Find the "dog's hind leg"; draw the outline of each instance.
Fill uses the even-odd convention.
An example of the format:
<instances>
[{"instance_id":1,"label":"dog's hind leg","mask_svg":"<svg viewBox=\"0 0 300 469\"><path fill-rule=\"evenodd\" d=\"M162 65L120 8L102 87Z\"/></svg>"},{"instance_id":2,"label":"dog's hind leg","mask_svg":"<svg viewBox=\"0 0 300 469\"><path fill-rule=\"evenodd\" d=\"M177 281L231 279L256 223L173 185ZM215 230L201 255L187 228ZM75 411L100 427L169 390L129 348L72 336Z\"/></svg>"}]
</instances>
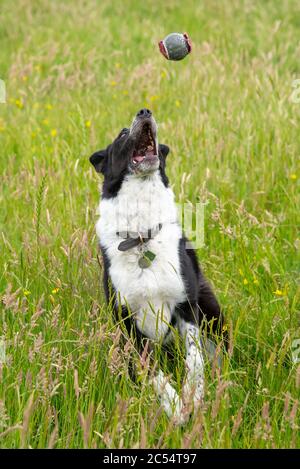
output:
<instances>
[{"instance_id":1,"label":"dog's hind leg","mask_svg":"<svg viewBox=\"0 0 300 469\"><path fill-rule=\"evenodd\" d=\"M205 384L204 367L204 351L200 336L200 331L198 326L196 323L188 322L180 317L179 324L179 329L180 335L184 338L186 350L186 356L185 360L186 370L186 376L182 390L183 401L186 407L191 410L191 407L194 407L194 410L198 408L203 400Z\"/></svg>"},{"instance_id":2,"label":"dog's hind leg","mask_svg":"<svg viewBox=\"0 0 300 469\"><path fill-rule=\"evenodd\" d=\"M212 329L211 332L216 335L221 337L222 335L226 343L226 338L222 333L223 328L224 324L224 317L221 311L220 306L213 291L211 287L205 278L202 275L199 282L199 294L197 302L198 304L200 314L199 320L200 326L203 319L209 323Z\"/></svg>"},{"instance_id":3,"label":"dog's hind leg","mask_svg":"<svg viewBox=\"0 0 300 469\"><path fill-rule=\"evenodd\" d=\"M161 369L156 370L152 355L153 349L151 344L147 341L143 351L141 354L141 359L144 363L146 357L150 352L150 359L147 363L151 365L150 381L156 394L160 400L161 406L169 418L173 419L173 422L178 425L182 425L186 422L188 415L186 415L183 403L177 392L171 384L169 379L164 373Z\"/></svg>"},{"instance_id":4,"label":"dog's hind leg","mask_svg":"<svg viewBox=\"0 0 300 469\"><path fill-rule=\"evenodd\" d=\"M186 375L182 390L182 399L172 386L167 378L161 370L152 378L152 383L155 390L160 399L161 404L168 416L174 418L175 423L182 425L186 423L190 416L192 411L197 409L203 401L205 384L204 371L204 352L202 343L200 337L200 330L197 322L189 322L182 318L179 318L179 331L185 342L186 352L185 364L186 370Z\"/></svg>"}]
</instances>

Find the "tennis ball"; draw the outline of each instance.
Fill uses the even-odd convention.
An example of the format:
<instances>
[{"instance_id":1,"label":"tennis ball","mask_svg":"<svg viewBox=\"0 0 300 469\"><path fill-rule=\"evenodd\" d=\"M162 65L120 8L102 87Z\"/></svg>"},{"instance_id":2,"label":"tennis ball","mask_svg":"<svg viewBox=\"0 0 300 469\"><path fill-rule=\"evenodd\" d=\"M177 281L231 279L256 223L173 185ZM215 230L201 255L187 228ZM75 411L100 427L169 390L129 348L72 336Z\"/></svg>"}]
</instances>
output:
<instances>
[{"instance_id":1,"label":"tennis ball","mask_svg":"<svg viewBox=\"0 0 300 469\"><path fill-rule=\"evenodd\" d=\"M192 48L191 42L189 37L187 33L171 33L158 43L159 49L162 54L166 59L176 61L182 60L183 58L191 52Z\"/></svg>"}]
</instances>

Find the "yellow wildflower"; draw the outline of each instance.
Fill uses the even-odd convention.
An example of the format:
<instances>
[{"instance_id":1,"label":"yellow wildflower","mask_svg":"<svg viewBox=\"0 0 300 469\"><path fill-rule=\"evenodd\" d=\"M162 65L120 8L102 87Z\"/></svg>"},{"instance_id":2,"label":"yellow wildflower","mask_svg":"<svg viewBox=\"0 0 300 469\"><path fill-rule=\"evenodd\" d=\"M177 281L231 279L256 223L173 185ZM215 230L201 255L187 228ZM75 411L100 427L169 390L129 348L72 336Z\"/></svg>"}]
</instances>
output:
<instances>
[{"instance_id":1,"label":"yellow wildflower","mask_svg":"<svg viewBox=\"0 0 300 469\"><path fill-rule=\"evenodd\" d=\"M48 110L52 110L53 108L53 106L49 103L48 102L45 106L45 109Z\"/></svg>"},{"instance_id":2,"label":"yellow wildflower","mask_svg":"<svg viewBox=\"0 0 300 469\"><path fill-rule=\"evenodd\" d=\"M20 109L24 108L23 107L23 103L20 99L16 99L15 102L16 106Z\"/></svg>"},{"instance_id":3,"label":"yellow wildflower","mask_svg":"<svg viewBox=\"0 0 300 469\"><path fill-rule=\"evenodd\" d=\"M284 296L284 292L282 290L278 289L275 289L277 290L273 292L276 296L280 296L278 297Z\"/></svg>"},{"instance_id":4,"label":"yellow wildflower","mask_svg":"<svg viewBox=\"0 0 300 469\"><path fill-rule=\"evenodd\" d=\"M115 65L115 68L119 69L120 67L121 69L121 64L117 62Z\"/></svg>"},{"instance_id":5,"label":"yellow wildflower","mask_svg":"<svg viewBox=\"0 0 300 469\"><path fill-rule=\"evenodd\" d=\"M166 71L162 71L161 73L161 77L164 78L168 77L167 76L167 75Z\"/></svg>"},{"instance_id":6,"label":"yellow wildflower","mask_svg":"<svg viewBox=\"0 0 300 469\"><path fill-rule=\"evenodd\" d=\"M243 284L246 285L249 283L247 279L245 278L244 277Z\"/></svg>"},{"instance_id":7,"label":"yellow wildflower","mask_svg":"<svg viewBox=\"0 0 300 469\"><path fill-rule=\"evenodd\" d=\"M178 109L181 105L180 101L178 100L176 100L175 103L176 107L178 107Z\"/></svg>"},{"instance_id":8,"label":"yellow wildflower","mask_svg":"<svg viewBox=\"0 0 300 469\"><path fill-rule=\"evenodd\" d=\"M253 280L253 284L258 285L259 285L259 283L258 279L254 278Z\"/></svg>"},{"instance_id":9,"label":"yellow wildflower","mask_svg":"<svg viewBox=\"0 0 300 469\"><path fill-rule=\"evenodd\" d=\"M27 75L23 75L22 78L23 82L26 82L28 80L28 76Z\"/></svg>"},{"instance_id":10,"label":"yellow wildflower","mask_svg":"<svg viewBox=\"0 0 300 469\"><path fill-rule=\"evenodd\" d=\"M152 95L154 96L150 96L150 101L153 101L151 102L158 100L159 98L159 96L157 95Z\"/></svg>"},{"instance_id":11,"label":"yellow wildflower","mask_svg":"<svg viewBox=\"0 0 300 469\"><path fill-rule=\"evenodd\" d=\"M31 293L29 290L25 289L23 291L24 296L29 296Z\"/></svg>"},{"instance_id":12,"label":"yellow wildflower","mask_svg":"<svg viewBox=\"0 0 300 469\"><path fill-rule=\"evenodd\" d=\"M59 288L55 288L52 290L52 294L57 294L59 290Z\"/></svg>"},{"instance_id":13,"label":"yellow wildflower","mask_svg":"<svg viewBox=\"0 0 300 469\"><path fill-rule=\"evenodd\" d=\"M118 84L117 83L115 80L112 80L110 83L111 86L114 87Z\"/></svg>"},{"instance_id":14,"label":"yellow wildflower","mask_svg":"<svg viewBox=\"0 0 300 469\"><path fill-rule=\"evenodd\" d=\"M85 126L86 128L90 128L91 126L91 122L92 121L89 120L85 121Z\"/></svg>"},{"instance_id":15,"label":"yellow wildflower","mask_svg":"<svg viewBox=\"0 0 300 469\"><path fill-rule=\"evenodd\" d=\"M49 124L49 120L47 119L43 119L42 122L42 124L48 126Z\"/></svg>"},{"instance_id":16,"label":"yellow wildflower","mask_svg":"<svg viewBox=\"0 0 300 469\"><path fill-rule=\"evenodd\" d=\"M52 129L51 132L50 131L52 137L56 137L57 135L57 130L56 129Z\"/></svg>"},{"instance_id":17,"label":"yellow wildflower","mask_svg":"<svg viewBox=\"0 0 300 469\"><path fill-rule=\"evenodd\" d=\"M290 174L290 179L293 181L297 180L297 175L295 173L291 173L293 174Z\"/></svg>"}]
</instances>

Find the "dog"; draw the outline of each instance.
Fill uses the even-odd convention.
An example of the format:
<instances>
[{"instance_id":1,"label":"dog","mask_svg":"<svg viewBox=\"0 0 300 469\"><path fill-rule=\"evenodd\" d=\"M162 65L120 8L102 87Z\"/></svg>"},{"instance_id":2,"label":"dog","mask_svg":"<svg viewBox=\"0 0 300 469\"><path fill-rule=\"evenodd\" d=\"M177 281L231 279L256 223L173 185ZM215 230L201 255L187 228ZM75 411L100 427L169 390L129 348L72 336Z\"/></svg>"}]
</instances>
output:
<instances>
[{"instance_id":1,"label":"dog","mask_svg":"<svg viewBox=\"0 0 300 469\"><path fill-rule=\"evenodd\" d=\"M166 174L166 162L170 147L158 142L156 122L150 109L141 109L134 118L130 128L123 128L115 140L104 149L93 154L89 159L96 171L104 176L100 206L100 218L95 226L103 258L104 273L103 277L104 289L107 302L113 304L117 315L119 311L129 335L133 332L141 354L153 343L165 344L173 340L176 330L184 340L186 350L186 375L181 398L160 368L150 379L166 413L180 424L185 424L192 411L200 406L204 396L204 350L202 328L204 323L211 325L211 333L221 336L224 323L224 318L217 300L199 265L195 251L191 248L178 221L177 211L173 193Z\"/></svg>"}]
</instances>

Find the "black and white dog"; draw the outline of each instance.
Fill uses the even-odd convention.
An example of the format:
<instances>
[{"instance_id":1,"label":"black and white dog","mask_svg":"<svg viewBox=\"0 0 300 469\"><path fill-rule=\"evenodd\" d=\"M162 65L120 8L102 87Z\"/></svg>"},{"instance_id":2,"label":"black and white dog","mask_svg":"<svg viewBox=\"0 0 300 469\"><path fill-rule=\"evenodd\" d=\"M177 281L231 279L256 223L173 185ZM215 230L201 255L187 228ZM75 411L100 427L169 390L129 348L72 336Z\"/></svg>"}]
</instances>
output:
<instances>
[{"instance_id":1,"label":"black and white dog","mask_svg":"<svg viewBox=\"0 0 300 469\"><path fill-rule=\"evenodd\" d=\"M158 143L156 122L149 109L142 109L136 115L130 128L124 128L113 142L105 149L93 154L90 159L96 170L104 175L104 180L100 207L100 218L96 225L96 229L104 262L104 287L107 300L114 303L116 312L121 310L124 322L129 333L133 331L142 352L147 338L147 348L152 341L164 344L171 340L175 329L184 338L186 349L186 375L181 399L160 369L151 379L155 390L161 399L161 403L168 415L174 417L178 423L184 423L189 415L186 403L192 400L194 408L200 405L204 391L204 359L200 328L204 320L212 325L213 333L222 332L223 317L216 299L209 285L202 274L194 250L188 245L177 217L177 211L173 192L169 186L165 170L169 147Z\"/></svg>"}]
</instances>

